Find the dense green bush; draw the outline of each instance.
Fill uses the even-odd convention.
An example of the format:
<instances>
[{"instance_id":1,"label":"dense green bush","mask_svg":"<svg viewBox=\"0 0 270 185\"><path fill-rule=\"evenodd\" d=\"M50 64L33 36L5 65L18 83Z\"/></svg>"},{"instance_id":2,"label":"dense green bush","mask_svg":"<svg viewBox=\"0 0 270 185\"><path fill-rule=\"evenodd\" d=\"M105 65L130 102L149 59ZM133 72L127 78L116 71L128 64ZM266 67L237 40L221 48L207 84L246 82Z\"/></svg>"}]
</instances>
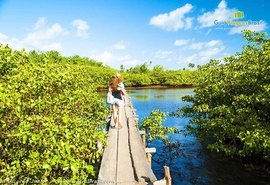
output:
<instances>
[{"instance_id":1,"label":"dense green bush","mask_svg":"<svg viewBox=\"0 0 270 185\"><path fill-rule=\"evenodd\" d=\"M96 86L97 87L103 88L107 87L108 82L111 77L116 75L116 70L107 66L105 68L101 62L97 62L94 60L85 57L81 57L76 55L75 56L67 57L61 56L59 52L55 51L50 51L43 53L39 53L35 51L31 51L28 56L28 57L31 62L38 63L45 63L56 64L54 63L63 64L70 64L70 65L74 64L73 67L75 68L79 67L83 69L84 67L87 72L87 77L93 79L92 84Z\"/></svg>"},{"instance_id":2,"label":"dense green bush","mask_svg":"<svg viewBox=\"0 0 270 185\"><path fill-rule=\"evenodd\" d=\"M32 61L33 58L24 52L14 51L7 47L0 45L0 52L0 150L0 182L4 180L8 182L15 181L25 182L34 180L54 182L60 182L64 180L77 180L84 181L95 176L97 171L97 163L100 159L102 152L98 150L97 145L98 140L102 141L105 145L105 138L104 134L101 130L104 125L105 116L108 112L103 100L99 98L97 94L94 90L96 87L95 82L97 79L92 78L93 74L93 66L82 65L57 61L53 62L45 56L40 58L42 61Z\"/></svg>"},{"instance_id":3,"label":"dense green bush","mask_svg":"<svg viewBox=\"0 0 270 185\"><path fill-rule=\"evenodd\" d=\"M184 100L192 102L192 106L183 108L178 114L184 113L184 115L192 117L188 130L196 134L202 139L209 138L213 141L209 146L211 149L224 152L228 155L249 158L261 159L270 161L270 68L270 39L263 34L247 31L243 34L249 43L244 48L242 52L238 53L234 56L227 57L222 60L213 60L209 63L201 67L198 72L200 75L198 81L198 85L195 91L196 94L192 97L185 97Z\"/></svg>"}]
</instances>

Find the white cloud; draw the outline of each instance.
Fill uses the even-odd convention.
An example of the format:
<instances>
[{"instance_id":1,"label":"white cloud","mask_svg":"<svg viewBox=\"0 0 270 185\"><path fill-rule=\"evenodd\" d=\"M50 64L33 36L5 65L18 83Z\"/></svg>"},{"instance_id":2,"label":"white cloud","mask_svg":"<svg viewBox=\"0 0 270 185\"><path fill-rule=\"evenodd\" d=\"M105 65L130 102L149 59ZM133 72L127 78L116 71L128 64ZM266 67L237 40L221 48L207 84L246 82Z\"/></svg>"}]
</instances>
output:
<instances>
[{"instance_id":1,"label":"white cloud","mask_svg":"<svg viewBox=\"0 0 270 185\"><path fill-rule=\"evenodd\" d=\"M189 56L180 55L180 56L178 60L178 64L185 66L189 63L193 63L197 65L200 65L209 62L210 59L215 58L221 58L221 55L222 57L224 53L221 53L224 51L225 47L223 44L224 43L220 40L211 40L207 42L196 42L191 44L189 48L189 49L193 50L197 50L197 52Z\"/></svg>"},{"instance_id":2,"label":"white cloud","mask_svg":"<svg viewBox=\"0 0 270 185\"><path fill-rule=\"evenodd\" d=\"M181 40L179 39L175 41L174 45L177 46L182 46L186 45L191 41L189 40Z\"/></svg>"},{"instance_id":3,"label":"white cloud","mask_svg":"<svg viewBox=\"0 0 270 185\"><path fill-rule=\"evenodd\" d=\"M208 29L206 33L205 34L206 36L210 34L208 33L211 33L212 29Z\"/></svg>"},{"instance_id":4,"label":"white cloud","mask_svg":"<svg viewBox=\"0 0 270 185\"><path fill-rule=\"evenodd\" d=\"M58 36L64 36L68 34L68 32L64 29L62 27L59 23L56 23L51 26L47 28L43 29L41 28L32 32L28 34L24 40L26 41L24 42L34 43L34 44L44 40L48 40L56 38Z\"/></svg>"},{"instance_id":5,"label":"white cloud","mask_svg":"<svg viewBox=\"0 0 270 185\"><path fill-rule=\"evenodd\" d=\"M44 17L40 17L36 23L35 24L35 29L34 27L35 30L39 29L45 25L46 23L46 18Z\"/></svg>"},{"instance_id":6,"label":"white cloud","mask_svg":"<svg viewBox=\"0 0 270 185\"><path fill-rule=\"evenodd\" d=\"M87 22L81 19L77 19L72 22L72 27L73 25L76 29L76 35L79 37L88 37L89 35L89 30L90 28Z\"/></svg>"},{"instance_id":7,"label":"white cloud","mask_svg":"<svg viewBox=\"0 0 270 185\"><path fill-rule=\"evenodd\" d=\"M184 29L189 29L193 26L192 25L193 18L191 18L189 17L185 19L186 28Z\"/></svg>"},{"instance_id":8,"label":"white cloud","mask_svg":"<svg viewBox=\"0 0 270 185\"><path fill-rule=\"evenodd\" d=\"M8 39L8 36L0 32L0 41L3 41Z\"/></svg>"},{"instance_id":9,"label":"white cloud","mask_svg":"<svg viewBox=\"0 0 270 185\"><path fill-rule=\"evenodd\" d=\"M224 48L217 47L213 47L215 48L211 48L207 50L199 52L199 56L203 57L207 57L205 58L209 59L213 56L214 56L220 53L223 49Z\"/></svg>"},{"instance_id":10,"label":"white cloud","mask_svg":"<svg viewBox=\"0 0 270 185\"><path fill-rule=\"evenodd\" d=\"M221 21L225 21L230 19L230 14L233 12L238 11L235 9L231 9L227 8L227 4L225 0L222 0L219 4L217 8L213 11L207 12L197 18L198 22L202 25L199 27L203 28L206 27L210 27L215 25L214 22L216 20Z\"/></svg>"},{"instance_id":11,"label":"white cloud","mask_svg":"<svg viewBox=\"0 0 270 185\"><path fill-rule=\"evenodd\" d=\"M6 35L2 33L0 33L0 43L4 45L8 45L7 44L13 49L18 50L24 49L23 48L29 51L30 50L32 49L24 43L23 40L22 40L15 38L10 38Z\"/></svg>"},{"instance_id":12,"label":"white cloud","mask_svg":"<svg viewBox=\"0 0 270 185\"><path fill-rule=\"evenodd\" d=\"M162 50L157 50L159 51L155 52L155 57L158 58L162 59L167 58L174 53L172 51Z\"/></svg>"},{"instance_id":13,"label":"white cloud","mask_svg":"<svg viewBox=\"0 0 270 185\"><path fill-rule=\"evenodd\" d=\"M186 18L185 15L191 11L193 7L192 5L187 3L184 6L172 11L168 13L160 14L151 18L150 23L150 25L156 26L162 29L169 31L177 31L181 29L190 29L192 25L192 22L193 18L189 17Z\"/></svg>"},{"instance_id":14,"label":"white cloud","mask_svg":"<svg viewBox=\"0 0 270 185\"><path fill-rule=\"evenodd\" d=\"M124 41L120 41L112 46L114 47L113 48L116 50L125 50L126 49L126 45L125 45Z\"/></svg>"},{"instance_id":15,"label":"white cloud","mask_svg":"<svg viewBox=\"0 0 270 185\"><path fill-rule=\"evenodd\" d=\"M263 31L267 28L267 24L266 22L261 20L261 21L258 22L261 24L254 25L256 24L252 25L251 23L251 25L235 26L234 27L230 29L229 34L241 34L241 31L245 30L258 31Z\"/></svg>"},{"instance_id":16,"label":"white cloud","mask_svg":"<svg viewBox=\"0 0 270 185\"><path fill-rule=\"evenodd\" d=\"M112 61L113 61L114 57L112 53L107 51L105 51L99 55L94 55L90 57L94 59L102 62L109 65Z\"/></svg>"},{"instance_id":17,"label":"white cloud","mask_svg":"<svg viewBox=\"0 0 270 185\"><path fill-rule=\"evenodd\" d=\"M180 55L178 64L184 64L184 66L189 63L193 63L198 62L194 60L197 58L197 54L193 54L193 55L185 57L186 56L181 56Z\"/></svg>"},{"instance_id":18,"label":"white cloud","mask_svg":"<svg viewBox=\"0 0 270 185\"><path fill-rule=\"evenodd\" d=\"M208 47L213 47L217 46L222 47L222 45L223 45L221 40L210 40L212 41L205 42L201 42L193 43L190 45L190 49L198 50L205 49L210 48Z\"/></svg>"},{"instance_id":19,"label":"white cloud","mask_svg":"<svg viewBox=\"0 0 270 185\"><path fill-rule=\"evenodd\" d=\"M55 23L50 26L46 26L46 19L47 18L43 17L38 19L36 23L34 24L33 28L25 37L21 38L17 38L15 37L11 38L6 35L2 33L0 33L0 41L4 44L8 44L11 48L19 50L23 48L27 50L27 51L35 49L44 51L53 50L61 51L62 49L62 44L56 40L60 37L61 37L65 36L69 34L67 30L62 27L59 23Z\"/></svg>"},{"instance_id":20,"label":"white cloud","mask_svg":"<svg viewBox=\"0 0 270 185\"><path fill-rule=\"evenodd\" d=\"M109 51L105 51L100 54L90 56L90 58L91 58L104 63L105 64L115 68L118 68L118 70L121 65L124 65L125 68L129 68L142 63L140 60L134 58L129 55L122 55L124 56L119 55L115 55L111 52Z\"/></svg>"},{"instance_id":21,"label":"white cloud","mask_svg":"<svg viewBox=\"0 0 270 185\"><path fill-rule=\"evenodd\" d=\"M41 48L41 50L46 51L53 50L57 51L61 51L62 49L62 44L59 42L52 42L54 43L43 45Z\"/></svg>"}]
</instances>

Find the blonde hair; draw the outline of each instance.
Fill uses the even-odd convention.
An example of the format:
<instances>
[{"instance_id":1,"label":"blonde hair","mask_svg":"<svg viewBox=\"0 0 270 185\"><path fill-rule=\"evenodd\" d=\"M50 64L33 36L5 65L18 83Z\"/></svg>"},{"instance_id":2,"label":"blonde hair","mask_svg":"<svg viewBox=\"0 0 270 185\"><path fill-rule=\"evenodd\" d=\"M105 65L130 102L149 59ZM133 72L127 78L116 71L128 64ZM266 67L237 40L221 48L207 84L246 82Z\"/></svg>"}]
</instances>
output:
<instances>
[{"instance_id":1,"label":"blonde hair","mask_svg":"<svg viewBox=\"0 0 270 185\"><path fill-rule=\"evenodd\" d=\"M119 77L118 78L118 83L122 83L124 80L125 79L121 76Z\"/></svg>"}]
</instances>

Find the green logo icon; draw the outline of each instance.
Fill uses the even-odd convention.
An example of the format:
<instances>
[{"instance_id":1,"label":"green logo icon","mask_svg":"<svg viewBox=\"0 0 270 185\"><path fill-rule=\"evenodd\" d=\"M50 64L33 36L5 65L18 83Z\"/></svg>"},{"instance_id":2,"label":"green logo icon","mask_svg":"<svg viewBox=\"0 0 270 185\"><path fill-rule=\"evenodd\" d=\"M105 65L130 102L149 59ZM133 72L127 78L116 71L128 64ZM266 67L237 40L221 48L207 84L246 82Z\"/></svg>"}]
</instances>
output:
<instances>
[{"instance_id":1,"label":"green logo icon","mask_svg":"<svg viewBox=\"0 0 270 185\"><path fill-rule=\"evenodd\" d=\"M230 14L230 17L233 19L239 19L244 18L244 12L240 11L236 11L238 12L234 12Z\"/></svg>"}]
</instances>

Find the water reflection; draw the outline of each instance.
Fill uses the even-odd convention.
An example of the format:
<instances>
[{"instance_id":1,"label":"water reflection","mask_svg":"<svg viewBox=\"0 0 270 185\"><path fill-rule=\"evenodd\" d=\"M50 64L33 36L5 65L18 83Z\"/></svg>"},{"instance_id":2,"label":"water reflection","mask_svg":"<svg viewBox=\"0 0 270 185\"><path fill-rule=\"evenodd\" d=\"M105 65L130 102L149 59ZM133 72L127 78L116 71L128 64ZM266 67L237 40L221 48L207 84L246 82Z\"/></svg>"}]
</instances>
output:
<instances>
[{"instance_id":1,"label":"water reflection","mask_svg":"<svg viewBox=\"0 0 270 185\"><path fill-rule=\"evenodd\" d=\"M160 99L158 98L164 98L164 95L160 94L156 95L154 95L154 98Z\"/></svg>"},{"instance_id":2,"label":"water reflection","mask_svg":"<svg viewBox=\"0 0 270 185\"><path fill-rule=\"evenodd\" d=\"M143 99L144 100L149 99L149 96L145 95L135 95L137 96L132 96L136 99Z\"/></svg>"}]
</instances>

